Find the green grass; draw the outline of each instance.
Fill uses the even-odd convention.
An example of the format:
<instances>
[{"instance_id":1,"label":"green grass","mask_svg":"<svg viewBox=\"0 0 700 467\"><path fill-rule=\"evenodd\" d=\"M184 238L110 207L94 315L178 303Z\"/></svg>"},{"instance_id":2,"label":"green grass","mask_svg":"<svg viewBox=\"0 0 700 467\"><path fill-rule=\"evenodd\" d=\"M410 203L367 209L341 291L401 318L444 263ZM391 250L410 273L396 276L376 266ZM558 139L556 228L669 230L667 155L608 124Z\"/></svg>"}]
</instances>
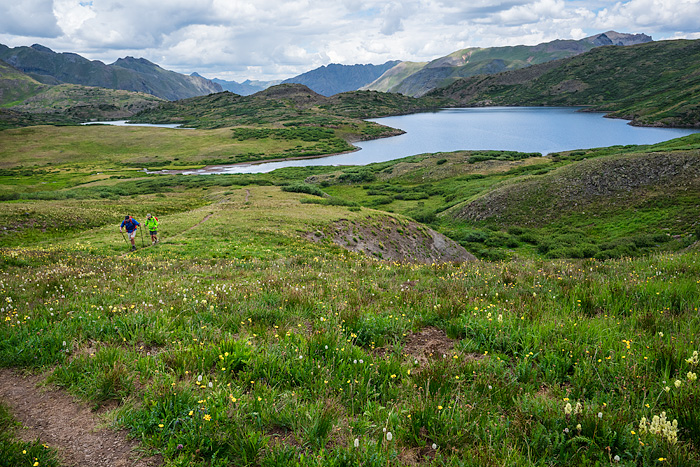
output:
<instances>
[{"instance_id":1,"label":"green grass","mask_svg":"<svg viewBox=\"0 0 700 467\"><path fill-rule=\"evenodd\" d=\"M0 238L0 366L51 374L48 380L107 413L113 427L126 430L168 466L283 465L318 466L608 465L619 455L620 465L696 465L700 460L699 365L692 353L699 350L700 257L697 248L688 248L697 230L681 230L692 212L693 189L656 192L640 202L635 196L569 210L560 208L536 225L451 218L450 211L498 190L547 185L622 161L628 165L667 153L686 158L697 140L689 138L649 148L605 149L534 158L527 154L458 152L424 155L363 167L292 168L261 175L208 176L142 175L125 166L126 157L46 163L24 164L9 150L3 154L2 184L20 195L0 202L0 222L7 228ZM344 250L329 240L308 241L316 232L328 240L340 222L357 225L381 239L388 225L398 232L410 221L405 215L431 223L486 260L459 264L418 264L381 261ZM142 221L148 212L160 217L159 244L131 253L117 226L127 212ZM664 414L679 427L676 435L650 433L641 420ZM618 251L604 259L574 257L592 244L600 251ZM19 453L13 437L0 438L0 450ZM272 131L265 136L274 141L290 133ZM591 206L600 221L590 227ZM428 235L420 225L414 235Z\"/></svg>"},{"instance_id":2,"label":"green grass","mask_svg":"<svg viewBox=\"0 0 700 467\"><path fill-rule=\"evenodd\" d=\"M324 139L311 140L301 132L296 136L292 134L284 139L268 138L238 139L235 132L230 129L206 130L187 130L140 127L96 126L55 127L45 126L0 131L1 150L0 155L4 169L19 166L44 168L48 165L55 167L67 166L98 171L129 167L161 169L257 161L268 159L326 154L351 150L352 146L336 136L324 135Z\"/></svg>"},{"instance_id":3,"label":"green grass","mask_svg":"<svg viewBox=\"0 0 700 467\"><path fill-rule=\"evenodd\" d=\"M164 243L124 259L103 233L87 231L52 248L4 249L0 279L6 291L0 355L1 365L53 370L52 381L97 406L116 400L114 420L166 458L166 465L268 465L287 457L303 465L404 465L409 462L458 465L471 458L481 465L604 462L617 454L627 463L652 463L661 456L674 465L697 463L698 415L689 401L699 396L700 387L687 373L698 371L691 352L698 347L698 259L696 253L619 261L531 261L431 266L387 264L347 254L331 246L312 246L294 235L298 229L334 212L325 207L274 208L282 202L299 203L272 188L256 187L247 205L242 199L216 208L208 221L188 231L211 208L182 215L161 216ZM454 341L450 350L429 356L406 344L428 325ZM639 421L664 412L680 426L677 445L639 430ZM582 403L582 413L567 416L566 403Z\"/></svg>"}]
</instances>

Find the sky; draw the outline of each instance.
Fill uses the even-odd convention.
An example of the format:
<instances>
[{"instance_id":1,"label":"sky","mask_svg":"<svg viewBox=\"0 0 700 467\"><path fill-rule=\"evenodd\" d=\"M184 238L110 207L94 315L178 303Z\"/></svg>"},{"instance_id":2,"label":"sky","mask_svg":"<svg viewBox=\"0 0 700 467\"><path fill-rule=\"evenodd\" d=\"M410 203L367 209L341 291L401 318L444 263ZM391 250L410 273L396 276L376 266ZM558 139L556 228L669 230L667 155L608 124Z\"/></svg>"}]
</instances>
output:
<instances>
[{"instance_id":1,"label":"sky","mask_svg":"<svg viewBox=\"0 0 700 467\"><path fill-rule=\"evenodd\" d=\"M285 79L328 64L381 64L389 60L428 61L467 47L486 47L510 45L532 45L557 39L578 39L610 30L651 35L653 39L700 38L700 0L385 0L0 0L0 43L11 47L41 44L59 52L74 52L90 59L111 63L124 56L143 57L167 69L185 73L197 72L205 77L239 81Z\"/></svg>"}]
</instances>

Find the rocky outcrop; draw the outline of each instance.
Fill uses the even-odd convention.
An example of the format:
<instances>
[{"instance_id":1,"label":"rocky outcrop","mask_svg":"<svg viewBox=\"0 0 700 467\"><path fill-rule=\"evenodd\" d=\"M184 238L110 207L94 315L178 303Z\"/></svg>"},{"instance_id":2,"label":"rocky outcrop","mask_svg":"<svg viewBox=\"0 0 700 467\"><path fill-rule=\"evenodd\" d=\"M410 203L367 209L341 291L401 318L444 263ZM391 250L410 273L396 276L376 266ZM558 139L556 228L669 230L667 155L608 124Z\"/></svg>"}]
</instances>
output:
<instances>
[{"instance_id":1,"label":"rocky outcrop","mask_svg":"<svg viewBox=\"0 0 700 467\"><path fill-rule=\"evenodd\" d=\"M421 224L407 220L402 220L384 215L376 215L360 220L341 220L336 222L323 231L318 231L307 234L307 238L316 242L329 240L346 249L362 253L377 259L401 262L411 262L428 264L437 263L475 261L476 257L468 252L457 243L447 237Z\"/></svg>"}]
</instances>

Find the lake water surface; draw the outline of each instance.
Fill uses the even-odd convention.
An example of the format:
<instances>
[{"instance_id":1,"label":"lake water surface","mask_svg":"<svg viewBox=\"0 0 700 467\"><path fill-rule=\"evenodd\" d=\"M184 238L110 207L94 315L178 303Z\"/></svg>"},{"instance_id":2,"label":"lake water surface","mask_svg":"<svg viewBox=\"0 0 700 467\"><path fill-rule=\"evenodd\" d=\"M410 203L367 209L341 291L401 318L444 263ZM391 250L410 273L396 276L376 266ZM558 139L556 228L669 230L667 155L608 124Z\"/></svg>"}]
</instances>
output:
<instances>
[{"instance_id":1,"label":"lake water surface","mask_svg":"<svg viewBox=\"0 0 700 467\"><path fill-rule=\"evenodd\" d=\"M447 109L436 112L415 114L375 119L370 120L406 131L403 135L375 140L355 143L361 149L356 152L320 158L246 165L211 167L200 173L262 173L285 167L327 165L361 165L392 160L416 154L465 150L508 150L546 154L560 151L633 144L653 144L698 132L698 130L663 128L635 127L628 125L626 120L604 118L603 113L577 112L578 108L564 107L488 107L482 108Z\"/></svg>"},{"instance_id":2,"label":"lake water surface","mask_svg":"<svg viewBox=\"0 0 700 467\"><path fill-rule=\"evenodd\" d=\"M86 122L81 125L103 125L126 126L130 126L134 127L138 126L151 127L167 128L178 129L190 129L179 126L181 124L159 124L137 123L128 123L127 120L118 120L114 121L100 121Z\"/></svg>"}]
</instances>

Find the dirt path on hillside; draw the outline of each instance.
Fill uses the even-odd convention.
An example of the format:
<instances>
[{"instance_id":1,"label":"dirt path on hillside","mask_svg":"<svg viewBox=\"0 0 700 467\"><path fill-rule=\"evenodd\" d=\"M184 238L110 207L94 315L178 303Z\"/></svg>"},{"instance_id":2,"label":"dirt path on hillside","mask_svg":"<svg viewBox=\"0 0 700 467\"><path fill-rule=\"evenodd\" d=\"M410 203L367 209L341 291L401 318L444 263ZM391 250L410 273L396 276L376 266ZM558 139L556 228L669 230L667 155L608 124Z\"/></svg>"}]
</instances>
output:
<instances>
[{"instance_id":1,"label":"dirt path on hillside","mask_svg":"<svg viewBox=\"0 0 700 467\"><path fill-rule=\"evenodd\" d=\"M136 441L127 441L125 432L115 432L105 428L97 428L100 424L99 418L84 404L78 403L64 391L53 388L36 388L43 380L42 376L24 376L7 369L0 369L0 400L8 406L14 416L25 428L17 430L17 436L26 441L40 440L59 451L63 465L73 467L149 467L162 465L162 460L157 457L142 458L133 450L139 447Z\"/></svg>"}]
</instances>

